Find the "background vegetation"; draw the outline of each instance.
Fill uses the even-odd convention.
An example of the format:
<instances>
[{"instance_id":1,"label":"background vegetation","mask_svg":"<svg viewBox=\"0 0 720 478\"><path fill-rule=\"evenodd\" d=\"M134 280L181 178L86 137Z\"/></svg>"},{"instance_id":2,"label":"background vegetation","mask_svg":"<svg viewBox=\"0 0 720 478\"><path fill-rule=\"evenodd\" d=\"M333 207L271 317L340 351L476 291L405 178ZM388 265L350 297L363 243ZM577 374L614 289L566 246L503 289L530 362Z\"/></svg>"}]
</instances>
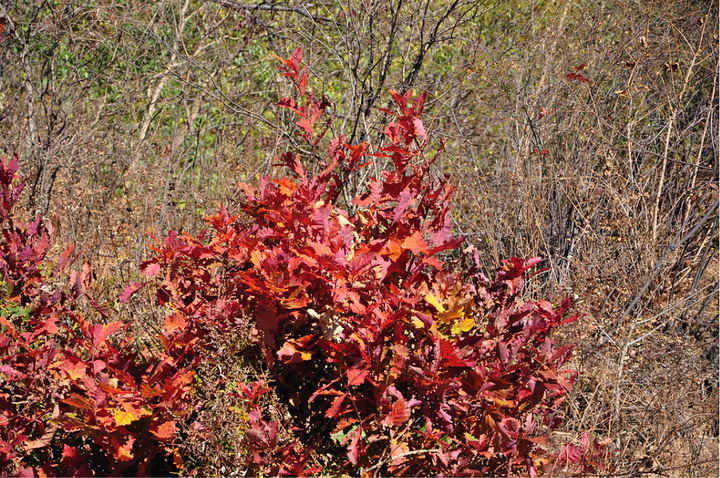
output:
<instances>
[{"instance_id":1,"label":"background vegetation","mask_svg":"<svg viewBox=\"0 0 720 478\"><path fill-rule=\"evenodd\" d=\"M389 90L426 89L425 126L433 137L446 139L446 155L435 166L435 174L448 173L458 190L452 207L453 226L479 248L482 265L491 272L501 258L542 256L549 271L530 282L530 294L554 297L576 296L582 317L563 339L580 344L574 360L582 374L566 404L564 428L557 436L560 443L578 441L586 430L600 439L611 438L618 451L609 459L621 473L651 472L703 476L717 474L718 438L718 99L718 5L716 1L430 1L408 0L239 3L229 0L159 0L151 3L129 0L5 1L0 7L3 23L0 69L0 153L7 157L17 150L29 190L22 205L28 219L40 212L55 223L57 254L72 241L95 266L94 290L115 308L114 298L130 280L139 280L137 266L145 257L148 232L164 236L169 230L199 231L203 215L238 203L237 181L253 182L273 169L274 157L298 145L289 114L274 104L291 88L277 73L275 53L285 58L301 45L317 87L337 105L336 133L343 132L354 143L377 138L389 117L379 109L389 107ZM232 467L233 450L220 440L197 452L214 458L207 474ZM120 310L131 320L148 322L154 313L148 297ZM355 188L367 178L356 177Z\"/></svg>"}]
</instances>

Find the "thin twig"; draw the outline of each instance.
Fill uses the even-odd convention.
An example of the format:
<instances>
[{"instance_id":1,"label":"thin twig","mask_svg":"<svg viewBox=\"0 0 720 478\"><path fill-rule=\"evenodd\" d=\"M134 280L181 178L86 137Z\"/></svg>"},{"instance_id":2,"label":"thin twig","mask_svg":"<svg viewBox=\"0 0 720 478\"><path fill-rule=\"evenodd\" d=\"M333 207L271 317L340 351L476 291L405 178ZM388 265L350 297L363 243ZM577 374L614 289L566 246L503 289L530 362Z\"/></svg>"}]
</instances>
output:
<instances>
[{"instance_id":1,"label":"thin twig","mask_svg":"<svg viewBox=\"0 0 720 478\"><path fill-rule=\"evenodd\" d=\"M287 5L269 4L265 3L255 4L250 4L235 2L231 0L209 0L210 2L238 11L250 12L257 11L289 12L299 14L314 21L331 24L335 23L332 19L311 14L303 4L298 7Z\"/></svg>"}]
</instances>

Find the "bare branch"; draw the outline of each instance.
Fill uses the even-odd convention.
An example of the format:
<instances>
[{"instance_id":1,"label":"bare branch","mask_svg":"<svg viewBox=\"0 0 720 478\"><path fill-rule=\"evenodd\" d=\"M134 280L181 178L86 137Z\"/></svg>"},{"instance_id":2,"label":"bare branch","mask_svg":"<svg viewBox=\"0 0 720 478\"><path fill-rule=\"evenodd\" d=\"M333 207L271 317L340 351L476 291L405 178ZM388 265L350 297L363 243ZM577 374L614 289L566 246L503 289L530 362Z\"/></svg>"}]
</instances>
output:
<instances>
[{"instance_id":1,"label":"bare branch","mask_svg":"<svg viewBox=\"0 0 720 478\"><path fill-rule=\"evenodd\" d=\"M235 2L231 0L209 0L210 2L238 11L248 12L259 11L290 12L299 14L316 22L332 24L335 22L331 19L311 14L304 5L297 7L286 5L268 4L264 3L258 4L248 4Z\"/></svg>"}]
</instances>

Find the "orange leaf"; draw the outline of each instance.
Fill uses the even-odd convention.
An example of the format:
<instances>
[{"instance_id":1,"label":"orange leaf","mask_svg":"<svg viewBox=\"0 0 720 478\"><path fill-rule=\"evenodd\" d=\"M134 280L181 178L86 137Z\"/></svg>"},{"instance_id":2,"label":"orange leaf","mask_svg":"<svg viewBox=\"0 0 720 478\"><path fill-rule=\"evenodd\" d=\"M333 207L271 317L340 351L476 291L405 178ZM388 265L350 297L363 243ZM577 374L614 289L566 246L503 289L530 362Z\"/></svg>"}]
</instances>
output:
<instances>
[{"instance_id":1,"label":"orange leaf","mask_svg":"<svg viewBox=\"0 0 720 478\"><path fill-rule=\"evenodd\" d=\"M119 461L129 461L133 459L132 447L135 441L135 437L130 437L124 445L118 447L117 451L115 455L115 459Z\"/></svg>"},{"instance_id":2,"label":"orange leaf","mask_svg":"<svg viewBox=\"0 0 720 478\"><path fill-rule=\"evenodd\" d=\"M386 251L389 252L389 257L394 261L398 260L402 253L402 246L398 240L393 238L389 240L386 244Z\"/></svg>"},{"instance_id":3,"label":"orange leaf","mask_svg":"<svg viewBox=\"0 0 720 478\"><path fill-rule=\"evenodd\" d=\"M285 196L290 197L294 194L298 187L298 184L294 181L288 178L281 178L273 181L279 186L279 192Z\"/></svg>"},{"instance_id":4,"label":"orange leaf","mask_svg":"<svg viewBox=\"0 0 720 478\"><path fill-rule=\"evenodd\" d=\"M72 380L78 380L82 379L85 375L86 371L86 365L83 361L79 361L74 364L69 360L67 358L64 362L64 365L62 369Z\"/></svg>"},{"instance_id":5,"label":"orange leaf","mask_svg":"<svg viewBox=\"0 0 720 478\"><path fill-rule=\"evenodd\" d=\"M152 415L152 412L142 408L137 407L131 403L123 402L122 404L123 410L114 410L113 415L116 426L122 426L127 425L137 420L143 416Z\"/></svg>"},{"instance_id":6,"label":"orange leaf","mask_svg":"<svg viewBox=\"0 0 720 478\"><path fill-rule=\"evenodd\" d=\"M168 315L165 319L164 327L166 332L171 332L175 330L180 330L184 329L186 325L186 321L184 316L179 313L174 313L176 314Z\"/></svg>"},{"instance_id":7,"label":"orange leaf","mask_svg":"<svg viewBox=\"0 0 720 478\"><path fill-rule=\"evenodd\" d=\"M423 239L421 231L417 231L405 239L402 244L403 248L411 250L415 254L427 252L428 248L428 243Z\"/></svg>"},{"instance_id":8,"label":"orange leaf","mask_svg":"<svg viewBox=\"0 0 720 478\"><path fill-rule=\"evenodd\" d=\"M150 432L157 438L161 440L168 440L174 437L177 430L175 421L169 421L158 425L157 423L153 423L150 428Z\"/></svg>"},{"instance_id":9,"label":"orange leaf","mask_svg":"<svg viewBox=\"0 0 720 478\"><path fill-rule=\"evenodd\" d=\"M148 400L155 397L163 394L164 390L158 387L151 387L144 383L140 384L140 391L143 398Z\"/></svg>"},{"instance_id":10,"label":"orange leaf","mask_svg":"<svg viewBox=\"0 0 720 478\"><path fill-rule=\"evenodd\" d=\"M182 393L187 389L187 385L192 384L195 374L194 370L181 369L174 375L165 380L163 386L165 394Z\"/></svg>"}]
</instances>

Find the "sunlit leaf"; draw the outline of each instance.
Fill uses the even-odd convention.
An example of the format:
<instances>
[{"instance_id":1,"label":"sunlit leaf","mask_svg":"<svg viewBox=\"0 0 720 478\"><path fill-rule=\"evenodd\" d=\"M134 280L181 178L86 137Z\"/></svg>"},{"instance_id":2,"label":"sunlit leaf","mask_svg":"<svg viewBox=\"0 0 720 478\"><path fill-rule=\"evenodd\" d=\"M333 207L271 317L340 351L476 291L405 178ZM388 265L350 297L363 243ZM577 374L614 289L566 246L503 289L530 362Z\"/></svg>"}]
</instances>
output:
<instances>
[{"instance_id":1,"label":"sunlit leaf","mask_svg":"<svg viewBox=\"0 0 720 478\"><path fill-rule=\"evenodd\" d=\"M410 236L405 239L402 244L403 248L411 250L415 254L428 252L428 245L420 231L416 231Z\"/></svg>"},{"instance_id":2,"label":"sunlit leaf","mask_svg":"<svg viewBox=\"0 0 720 478\"><path fill-rule=\"evenodd\" d=\"M117 451L115 455L115 459L119 461L128 461L132 460L134 456L132 452L133 445L135 441L135 437L129 437L125 443L121 446L117 448Z\"/></svg>"},{"instance_id":3,"label":"sunlit leaf","mask_svg":"<svg viewBox=\"0 0 720 478\"><path fill-rule=\"evenodd\" d=\"M141 417L150 415L153 413L146 409L127 402L121 402L121 409L117 409L113 411L113 416L116 426L125 426L141 418Z\"/></svg>"},{"instance_id":4,"label":"sunlit leaf","mask_svg":"<svg viewBox=\"0 0 720 478\"><path fill-rule=\"evenodd\" d=\"M177 430L176 421L172 420L161 424L153 423L150 428L150 432L157 438L164 441L173 438L175 435Z\"/></svg>"},{"instance_id":5,"label":"sunlit leaf","mask_svg":"<svg viewBox=\"0 0 720 478\"><path fill-rule=\"evenodd\" d=\"M430 292L426 294L424 298L426 302L433 306L437 311L441 313L445 312L445 308L444 307L440 302L437 297L436 297L431 293Z\"/></svg>"}]
</instances>

